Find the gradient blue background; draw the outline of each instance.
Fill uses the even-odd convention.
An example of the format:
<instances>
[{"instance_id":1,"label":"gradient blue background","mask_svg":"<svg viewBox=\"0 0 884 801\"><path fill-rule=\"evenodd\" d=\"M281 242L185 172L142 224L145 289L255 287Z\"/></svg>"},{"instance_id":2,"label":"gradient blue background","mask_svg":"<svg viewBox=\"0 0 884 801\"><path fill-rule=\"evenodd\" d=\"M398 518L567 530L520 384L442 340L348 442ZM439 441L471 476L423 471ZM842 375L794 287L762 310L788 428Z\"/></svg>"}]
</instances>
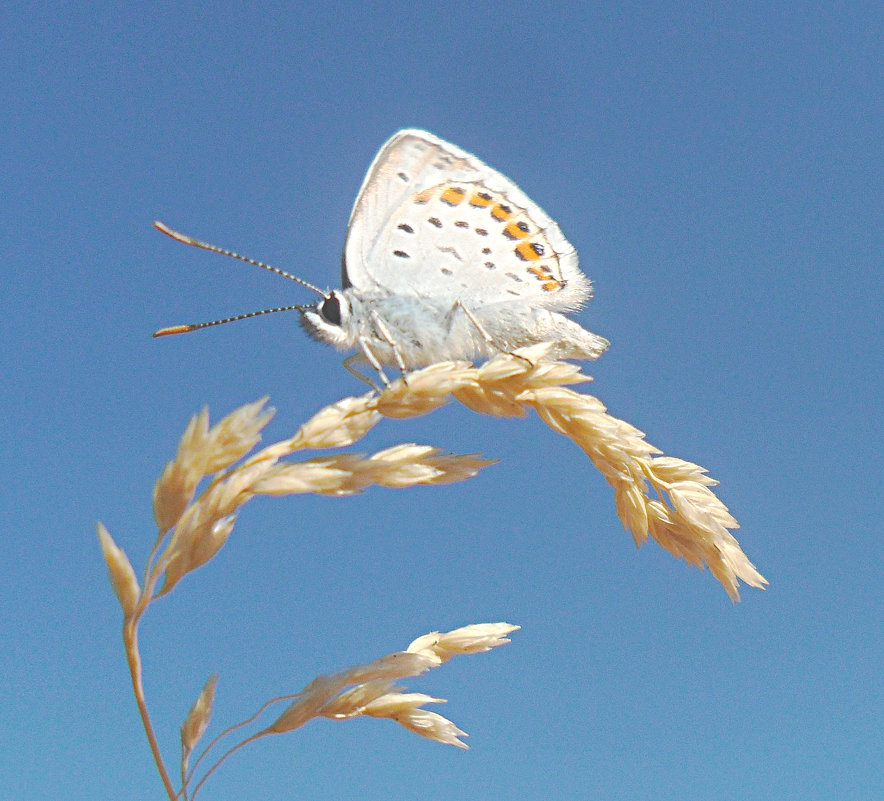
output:
<instances>
[{"instance_id":1,"label":"gradient blue background","mask_svg":"<svg viewBox=\"0 0 884 801\"><path fill-rule=\"evenodd\" d=\"M0 795L3 799L143 799L163 797L131 699L118 636L120 619L93 531L100 518L140 567L152 541L150 489L191 413L208 403L214 418L267 393L279 411L267 437L281 439L321 406L364 389L341 368L337 353L305 338L290 314L162 341L149 338L155 328L310 299L309 293L265 273L175 244L150 228L153 219L279 265L323 286L335 286L347 217L365 170L382 142L401 126L422 126L476 154L512 178L555 217L578 250L598 296L578 319L613 342L589 389L666 452L707 465L742 526L739 542L772 584L734 606L714 580L650 544L637 552L616 518L610 490L579 450L535 419L494 421L453 405L423 419L382 424L355 451L414 441L502 460L465 485L397 491L374 489L357 498L264 499L247 507L227 548L150 612L142 632L147 691L166 755L174 766L178 724L210 672L221 673L213 732L317 675L401 648L422 632L499 619L523 625L510 647L450 663L408 687L451 699L442 712L471 734L469 753L431 743L385 721L319 722L236 755L204 790L207 799L869 799L882 797L881 393L882 185L882 13L879 3L419 4L49 4L12 2L0 14L0 226L3 453Z\"/></svg>"}]
</instances>

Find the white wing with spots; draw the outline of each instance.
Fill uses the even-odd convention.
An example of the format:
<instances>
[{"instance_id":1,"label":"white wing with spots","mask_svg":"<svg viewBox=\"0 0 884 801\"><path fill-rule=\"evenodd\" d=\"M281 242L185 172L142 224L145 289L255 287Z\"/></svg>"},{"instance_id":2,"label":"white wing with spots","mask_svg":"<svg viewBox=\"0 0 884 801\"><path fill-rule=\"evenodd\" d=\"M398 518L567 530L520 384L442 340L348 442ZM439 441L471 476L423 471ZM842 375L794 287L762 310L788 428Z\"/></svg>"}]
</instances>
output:
<instances>
[{"instance_id":1,"label":"white wing with spots","mask_svg":"<svg viewBox=\"0 0 884 801\"><path fill-rule=\"evenodd\" d=\"M344 253L343 284L365 294L408 296L460 303L473 310L489 304L511 303L566 312L579 308L592 293L589 281L578 268L577 254L554 221L506 177L459 148L424 131L407 129L397 133L384 145L370 167L351 214Z\"/></svg>"}]
</instances>

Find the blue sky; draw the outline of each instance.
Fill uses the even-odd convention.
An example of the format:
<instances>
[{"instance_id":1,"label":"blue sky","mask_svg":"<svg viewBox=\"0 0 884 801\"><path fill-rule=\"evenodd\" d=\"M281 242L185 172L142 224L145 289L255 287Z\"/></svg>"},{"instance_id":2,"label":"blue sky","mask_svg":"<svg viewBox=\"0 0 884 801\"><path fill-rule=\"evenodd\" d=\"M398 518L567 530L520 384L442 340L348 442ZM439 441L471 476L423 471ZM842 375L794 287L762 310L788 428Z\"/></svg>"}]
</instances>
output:
<instances>
[{"instance_id":1,"label":"blue sky","mask_svg":"<svg viewBox=\"0 0 884 801\"><path fill-rule=\"evenodd\" d=\"M450 699L443 712L471 735L467 752L424 741L385 721L319 722L236 755L206 786L204 798L655 799L868 799L882 795L880 522L882 211L881 11L877 4L482 4L333 4L7 4L0 20L0 223L3 451L8 476L1 506L3 710L0 720L0 798L162 798L128 686L118 634L120 619L93 531L100 518L138 566L151 548L151 488L191 413L208 404L214 419L265 394L279 411L266 436L281 439L323 405L364 389L342 369L337 353L304 337L293 315L278 315L177 338L151 340L158 327L310 300L309 293L265 273L175 244L152 229L153 219L282 267L322 286L335 286L349 209L375 151L398 128L418 125L460 145L511 177L561 224L595 285L596 297L577 319L612 341L589 390L666 452L707 466L741 525L739 541L771 585L733 605L711 576L678 562L652 543L637 552L615 516L611 490L578 449L536 420L492 420L453 405L419 420L385 422L354 450L371 451L408 440L502 460L466 484L401 491L374 489L352 499L305 497L253 501L220 555L152 609L141 632L147 690L162 746L174 764L177 726L210 672L220 673L214 729L246 716L269 696L297 690L316 675L395 651L423 632L503 619L523 626L506 649L451 662L408 687Z\"/></svg>"}]
</instances>

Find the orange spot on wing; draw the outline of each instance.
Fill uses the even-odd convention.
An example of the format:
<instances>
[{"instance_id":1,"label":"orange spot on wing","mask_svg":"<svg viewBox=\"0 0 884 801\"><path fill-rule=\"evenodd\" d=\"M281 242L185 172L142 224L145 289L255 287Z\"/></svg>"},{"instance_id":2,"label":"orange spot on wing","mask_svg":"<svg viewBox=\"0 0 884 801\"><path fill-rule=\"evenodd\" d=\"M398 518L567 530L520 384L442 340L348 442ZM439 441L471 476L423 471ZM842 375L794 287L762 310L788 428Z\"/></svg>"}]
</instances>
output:
<instances>
[{"instance_id":1,"label":"orange spot on wing","mask_svg":"<svg viewBox=\"0 0 884 801\"><path fill-rule=\"evenodd\" d=\"M512 239L523 239L529 235L529 231L524 229L514 222L509 222L504 229L505 234Z\"/></svg>"},{"instance_id":2,"label":"orange spot on wing","mask_svg":"<svg viewBox=\"0 0 884 801\"><path fill-rule=\"evenodd\" d=\"M500 221L505 221L512 217L512 211L509 207L502 204L497 204L492 208L491 213L494 218Z\"/></svg>"},{"instance_id":3,"label":"orange spot on wing","mask_svg":"<svg viewBox=\"0 0 884 801\"><path fill-rule=\"evenodd\" d=\"M456 206L462 202L465 196L465 193L463 189L456 187L450 187L443 191L440 197L442 201L452 206Z\"/></svg>"},{"instance_id":4,"label":"orange spot on wing","mask_svg":"<svg viewBox=\"0 0 884 801\"><path fill-rule=\"evenodd\" d=\"M430 189L426 189L415 195L413 199L415 203L420 204L425 204L429 202L433 197L434 192L432 188Z\"/></svg>"},{"instance_id":5,"label":"orange spot on wing","mask_svg":"<svg viewBox=\"0 0 884 801\"><path fill-rule=\"evenodd\" d=\"M553 280L546 283L542 285L542 289L549 292L556 291L562 288L562 284L557 281Z\"/></svg>"},{"instance_id":6,"label":"orange spot on wing","mask_svg":"<svg viewBox=\"0 0 884 801\"><path fill-rule=\"evenodd\" d=\"M492 196L487 193L481 192L475 192L470 198L469 203L474 206L479 207L486 207L492 204L493 200Z\"/></svg>"},{"instance_id":7,"label":"orange spot on wing","mask_svg":"<svg viewBox=\"0 0 884 801\"><path fill-rule=\"evenodd\" d=\"M516 252L523 260L534 261L540 260L541 257L532 246L533 243L525 241L515 247Z\"/></svg>"}]
</instances>

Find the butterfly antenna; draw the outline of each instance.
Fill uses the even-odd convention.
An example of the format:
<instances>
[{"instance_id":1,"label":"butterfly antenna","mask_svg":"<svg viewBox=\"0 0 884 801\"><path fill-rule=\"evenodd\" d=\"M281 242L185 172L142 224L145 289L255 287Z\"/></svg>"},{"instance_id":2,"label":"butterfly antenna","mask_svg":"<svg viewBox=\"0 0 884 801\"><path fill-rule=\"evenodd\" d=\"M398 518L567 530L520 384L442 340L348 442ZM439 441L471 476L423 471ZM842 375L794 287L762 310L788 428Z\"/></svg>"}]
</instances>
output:
<instances>
[{"instance_id":1,"label":"butterfly antenna","mask_svg":"<svg viewBox=\"0 0 884 801\"><path fill-rule=\"evenodd\" d=\"M172 326L158 330L153 334L153 338L170 335L185 333L205 328L251 318L267 314L295 310L304 310L313 306L295 305L288 306L266 309L217 320L193 324Z\"/></svg>"},{"instance_id":2,"label":"butterfly antenna","mask_svg":"<svg viewBox=\"0 0 884 801\"><path fill-rule=\"evenodd\" d=\"M255 260L232 251L215 246L175 231L159 221L154 221L153 224L156 229L179 242L215 253L230 257L271 272L293 281L313 291L323 297L328 297L328 293L308 282L283 270L268 264ZM223 323L242 318L238 317L195 326L202 327ZM271 309L265 311L243 315L247 317L283 310L284 309ZM168 333L174 333L170 330L163 329ZM190 326L186 330L194 330Z\"/></svg>"}]
</instances>

